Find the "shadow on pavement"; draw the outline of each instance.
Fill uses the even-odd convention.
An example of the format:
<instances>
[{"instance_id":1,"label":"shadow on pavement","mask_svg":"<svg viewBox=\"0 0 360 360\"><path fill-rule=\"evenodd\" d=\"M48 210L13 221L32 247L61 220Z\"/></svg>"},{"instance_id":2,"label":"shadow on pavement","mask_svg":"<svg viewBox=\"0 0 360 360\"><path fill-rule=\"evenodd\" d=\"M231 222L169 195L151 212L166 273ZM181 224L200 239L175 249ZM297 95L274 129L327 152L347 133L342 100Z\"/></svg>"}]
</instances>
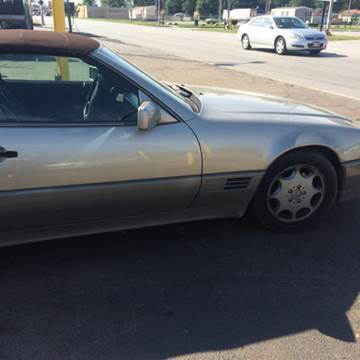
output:
<instances>
[{"instance_id":1,"label":"shadow on pavement","mask_svg":"<svg viewBox=\"0 0 360 360\"><path fill-rule=\"evenodd\" d=\"M261 65L267 63L264 61L246 61L248 62L238 63L240 62L236 62L218 63L213 63L214 66L225 67L232 67L251 64Z\"/></svg>"},{"instance_id":2,"label":"shadow on pavement","mask_svg":"<svg viewBox=\"0 0 360 360\"><path fill-rule=\"evenodd\" d=\"M315 328L328 336L354 343L354 335L346 314L358 294L360 286L359 229L357 202L350 202L337 209L316 229L308 233L293 235L275 235L259 229L250 219L209 221L138 230L0 249L0 359L108 359L162 359L178 355L206 351L229 349Z\"/></svg>"},{"instance_id":3,"label":"shadow on pavement","mask_svg":"<svg viewBox=\"0 0 360 360\"><path fill-rule=\"evenodd\" d=\"M303 51L290 51L285 55L282 56L289 57L313 57L328 58L326 57L332 58L336 57L337 58L345 58L349 56L329 52L326 50L322 51L320 54L314 55L309 53L309 52L305 50ZM277 56L278 56L273 49L254 49L251 51L259 51L265 53L272 53Z\"/></svg>"}]
</instances>

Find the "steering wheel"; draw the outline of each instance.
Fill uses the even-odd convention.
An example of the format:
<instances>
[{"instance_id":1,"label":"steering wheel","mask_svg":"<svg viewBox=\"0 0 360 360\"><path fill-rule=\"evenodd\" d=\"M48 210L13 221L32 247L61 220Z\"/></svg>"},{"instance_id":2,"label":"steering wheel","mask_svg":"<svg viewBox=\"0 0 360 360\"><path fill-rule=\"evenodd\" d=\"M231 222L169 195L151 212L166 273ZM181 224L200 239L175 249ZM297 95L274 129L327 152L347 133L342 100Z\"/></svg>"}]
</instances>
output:
<instances>
[{"instance_id":1,"label":"steering wheel","mask_svg":"<svg viewBox=\"0 0 360 360\"><path fill-rule=\"evenodd\" d=\"M94 105L94 101L97 95L100 84L102 80L102 78L100 74L98 74L94 80L92 84L86 100L86 102L83 111L83 119L88 121L92 114Z\"/></svg>"}]
</instances>

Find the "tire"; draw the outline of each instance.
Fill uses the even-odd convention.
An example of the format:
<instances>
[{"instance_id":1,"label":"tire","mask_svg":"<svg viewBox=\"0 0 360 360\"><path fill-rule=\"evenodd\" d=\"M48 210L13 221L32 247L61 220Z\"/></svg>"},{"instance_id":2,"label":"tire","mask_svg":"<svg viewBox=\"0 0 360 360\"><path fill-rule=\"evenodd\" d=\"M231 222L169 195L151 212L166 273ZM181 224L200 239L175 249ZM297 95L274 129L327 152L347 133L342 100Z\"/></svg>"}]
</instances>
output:
<instances>
[{"instance_id":1,"label":"tire","mask_svg":"<svg viewBox=\"0 0 360 360\"><path fill-rule=\"evenodd\" d=\"M242 47L245 50L250 50L251 48L250 40L247 34L244 34L242 37L241 41Z\"/></svg>"},{"instance_id":2,"label":"tire","mask_svg":"<svg viewBox=\"0 0 360 360\"><path fill-rule=\"evenodd\" d=\"M328 159L323 155L315 151L306 150L302 150L283 155L270 166L261 183L252 202L251 207L252 212L258 222L268 229L275 232L299 232L305 230L329 212L337 199L338 187L338 181L336 171Z\"/></svg>"},{"instance_id":3,"label":"tire","mask_svg":"<svg viewBox=\"0 0 360 360\"><path fill-rule=\"evenodd\" d=\"M285 55L287 52L286 43L285 39L281 36L277 38L275 42L275 52L279 55Z\"/></svg>"},{"instance_id":4,"label":"tire","mask_svg":"<svg viewBox=\"0 0 360 360\"><path fill-rule=\"evenodd\" d=\"M321 51L322 50L310 50L310 54L313 55L319 55Z\"/></svg>"}]
</instances>

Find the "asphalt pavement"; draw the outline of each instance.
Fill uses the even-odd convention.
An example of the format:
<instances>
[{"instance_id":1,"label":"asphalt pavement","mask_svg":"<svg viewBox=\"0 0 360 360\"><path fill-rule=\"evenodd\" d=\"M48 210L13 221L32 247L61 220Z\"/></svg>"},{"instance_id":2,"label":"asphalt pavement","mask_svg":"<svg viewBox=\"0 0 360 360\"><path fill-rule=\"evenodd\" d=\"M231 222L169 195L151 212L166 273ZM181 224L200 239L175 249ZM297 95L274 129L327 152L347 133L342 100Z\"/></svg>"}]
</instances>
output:
<instances>
[{"instance_id":1,"label":"asphalt pavement","mask_svg":"<svg viewBox=\"0 0 360 360\"><path fill-rule=\"evenodd\" d=\"M172 55L225 67L236 71L243 72L327 92L360 100L360 40L336 41L329 42L328 49L319 56L311 56L306 53L295 53L285 56L279 56L270 50L259 50L243 51L235 34L216 32L199 31L181 28L163 28L133 25L93 20L84 20L76 19L75 30L82 32L96 35L105 39L148 48ZM52 22L48 17L46 22Z\"/></svg>"},{"instance_id":2,"label":"asphalt pavement","mask_svg":"<svg viewBox=\"0 0 360 360\"><path fill-rule=\"evenodd\" d=\"M359 205L356 200L336 208L317 228L309 232L295 235L276 235L261 229L248 216L241 220L215 220L159 227L12 247L0 249L0 360L83 360L232 359L296 360L313 359L360 359L360 313L360 240Z\"/></svg>"}]
</instances>

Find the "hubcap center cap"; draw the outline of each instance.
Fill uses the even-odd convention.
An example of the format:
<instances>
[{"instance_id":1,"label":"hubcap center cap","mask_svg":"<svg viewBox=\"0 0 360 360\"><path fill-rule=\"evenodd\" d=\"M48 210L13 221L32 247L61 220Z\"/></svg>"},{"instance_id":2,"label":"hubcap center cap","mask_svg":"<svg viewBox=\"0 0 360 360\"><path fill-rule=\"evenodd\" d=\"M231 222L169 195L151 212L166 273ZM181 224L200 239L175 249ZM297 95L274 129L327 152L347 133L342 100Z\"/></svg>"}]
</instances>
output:
<instances>
[{"instance_id":1,"label":"hubcap center cap","mask_svg":"<svg viewBox=\"0 0 360 360\"><path fill-rule=\"evenodd\" d=\"M302 202L302 200L304 200L306 193L305 188L300 185L293 185L292 188L289 189L288 194L288 201L295 204L297 203L298 204Z\"/></svg>"}]
</instances>

